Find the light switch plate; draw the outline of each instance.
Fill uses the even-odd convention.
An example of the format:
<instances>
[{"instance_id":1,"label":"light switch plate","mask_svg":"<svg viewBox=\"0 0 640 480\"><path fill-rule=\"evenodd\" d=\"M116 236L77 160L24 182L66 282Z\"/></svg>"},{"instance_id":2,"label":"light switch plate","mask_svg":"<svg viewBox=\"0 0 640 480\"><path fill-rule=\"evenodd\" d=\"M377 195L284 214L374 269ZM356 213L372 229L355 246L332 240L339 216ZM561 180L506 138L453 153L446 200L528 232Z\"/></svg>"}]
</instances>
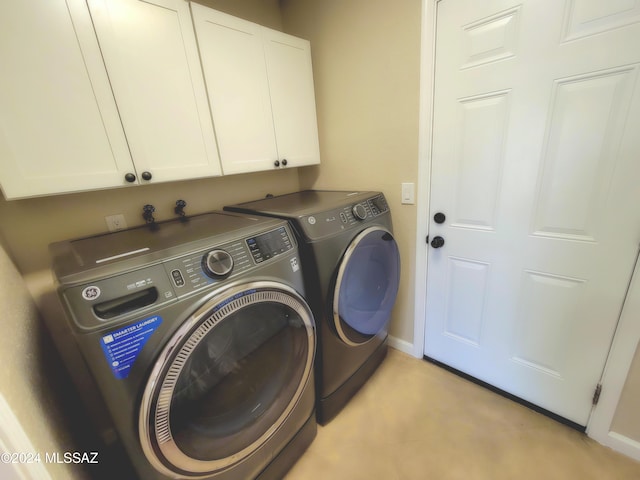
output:
<instances>
[{"instance_id":1,"label":"light switch plate","mask_svg":"<svg viewBox=\"0 0 640 480\"><path fill-rule=\"evenodd\" d=\"M411 204L411 205L415 204L415 183L402 183L401 202L403 204Z\"/></svg>"}]
</instances>

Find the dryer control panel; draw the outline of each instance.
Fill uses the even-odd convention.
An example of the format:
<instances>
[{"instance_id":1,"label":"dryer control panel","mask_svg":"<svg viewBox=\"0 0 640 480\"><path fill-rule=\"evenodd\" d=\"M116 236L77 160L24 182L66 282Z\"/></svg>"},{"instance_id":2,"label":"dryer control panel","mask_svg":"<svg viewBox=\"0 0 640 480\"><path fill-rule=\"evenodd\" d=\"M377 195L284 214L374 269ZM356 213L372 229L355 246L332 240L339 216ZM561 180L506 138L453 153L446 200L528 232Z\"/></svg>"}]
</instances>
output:
<instances>
[{"instance_id":1,"label":"dryer control panel","mask_svg":"<svg viewBox=\"0 0 640 480\"><path fill-rule=\"evenodd\" d=\"M347 205L339 208L307 216L300 219L307 237L312 239L316 239L331 235L362 224L374 219L379 216L389 212L389 207L383 194L375 196L351 205Z\"/></svg>"}]
</instances>

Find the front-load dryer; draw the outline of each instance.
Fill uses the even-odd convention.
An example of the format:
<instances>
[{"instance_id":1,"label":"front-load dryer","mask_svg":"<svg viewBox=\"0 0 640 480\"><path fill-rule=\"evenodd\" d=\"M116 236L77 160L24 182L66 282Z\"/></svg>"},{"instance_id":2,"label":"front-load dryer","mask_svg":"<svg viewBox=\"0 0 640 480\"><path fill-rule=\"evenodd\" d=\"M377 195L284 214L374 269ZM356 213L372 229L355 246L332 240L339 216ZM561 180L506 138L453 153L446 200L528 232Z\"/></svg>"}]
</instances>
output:
<instances>
[{"instance_id":1,"label":"front-load dryer","mask_svg":"<svg viewBox=\"0 0 640 480\"><path fill-rule=\"evenodd\" d=\"M399 250L393 236L390 209L383 194L378 192L316 191L310 190L225 207L225 210L288 219L299 239L307 296L316 320L318 331L318 349L316 361L317 416L319 423L325 424L337 414L372 374L385 357L387 350L387 328L398 290L400 275L400 259Z\"/></svg>"},{"instance_id":2,"label":"front-load dryer","mask_svg":"<svg viewBox=\"0 0 640 480\"><path fill-rule=\"evenodd\" d=\"M286 221L216 212L189 218L92 237L52 244L51 250L60 296L68 317L69 329L103 398L121 442L141 479L198 478L221 480L280 479L311 442L316 434L313 367L316 338L313 315L304 297L304 287L296 239Z\"/></svg>"}]
</instances>

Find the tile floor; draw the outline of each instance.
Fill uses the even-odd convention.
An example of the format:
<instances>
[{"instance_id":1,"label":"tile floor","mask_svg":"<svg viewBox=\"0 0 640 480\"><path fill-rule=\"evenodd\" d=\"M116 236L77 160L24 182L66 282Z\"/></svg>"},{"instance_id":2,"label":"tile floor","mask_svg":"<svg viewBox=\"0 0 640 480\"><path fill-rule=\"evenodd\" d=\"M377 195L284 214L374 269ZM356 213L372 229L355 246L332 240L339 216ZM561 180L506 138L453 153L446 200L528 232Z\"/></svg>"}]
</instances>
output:
<instances>
[{"instance_id":1,"label":"tile floor","mask_svg":"<svg viewBox=\"0 0 640 480\"><path fill-rule=\"evenodd\" d=\"M640 479L640 463L600 445L585 435L431 364L390 348L389 354L375 374L336 418L325 427L319 427L318 435L307 451L286 476L285 480L444 480L453 479L476 480L528 479L545 480L590 479L605 480Z\"/></svg>"}]
</instances>

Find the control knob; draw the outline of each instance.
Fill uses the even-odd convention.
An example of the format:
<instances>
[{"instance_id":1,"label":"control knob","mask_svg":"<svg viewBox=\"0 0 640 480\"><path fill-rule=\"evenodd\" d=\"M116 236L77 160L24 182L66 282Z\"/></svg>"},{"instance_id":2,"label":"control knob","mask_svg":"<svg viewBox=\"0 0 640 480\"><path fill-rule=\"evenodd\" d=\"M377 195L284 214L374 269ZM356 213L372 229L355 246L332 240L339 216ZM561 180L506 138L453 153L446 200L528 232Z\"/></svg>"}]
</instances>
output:
<instances>
[{"instance_id":1,"label":"control knob","mask_svg":"<svg viewBox=\"0 0 640 480\"><path fill-rule=\"evenodd\" d=\"M357 204L352 207L352 212L355 218L359 220L363 220L367 218L367 213L365 207L361 204Z\"/></svg>"},{"instance_id":2,"label":"control knob","mask_svg":"<svg viewBox=\"0 0 640 480\"><path fill-rule=\"evenodd\" d=\"M233 269L234 262L232 256L226 251L220 249L216 249L208 252L203 258L202 265L203 263L203 269L208 276L212 278L220 278L229 275Z\"/></svg>"}]
</instances>

